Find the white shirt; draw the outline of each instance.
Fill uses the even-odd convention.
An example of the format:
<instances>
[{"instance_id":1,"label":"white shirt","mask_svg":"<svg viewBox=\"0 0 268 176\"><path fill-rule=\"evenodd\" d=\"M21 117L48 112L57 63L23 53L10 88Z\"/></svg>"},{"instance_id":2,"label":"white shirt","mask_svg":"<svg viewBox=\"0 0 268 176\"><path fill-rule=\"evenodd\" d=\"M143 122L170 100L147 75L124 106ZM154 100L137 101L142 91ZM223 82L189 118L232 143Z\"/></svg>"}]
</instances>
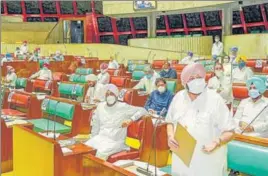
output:
<instances>
[{"instance_id":1,"label":"white shirt","mask_svg":"<svg viewBox=\"0 0 268 176\"><path fill-rule=\"evenodd\" d=\"M217 42L213 43L212 50L212 57L214 55L218 56L222 55L223 51L223 43L219 41L220 42Z\"/></svg>"},{"instance_id":2,"label":"white shirt","mask_svg":"<svg viewBox=\"0 0 268 176\"><path fill-rule=\"evenodd\" d=\"M241 101L237 109L236 113L234 117L236 124L236 130L237 134L242 132L239 127L239 121L244 122L248 124L262 111L264 107L268 105L268 99L264 97L263 97L254 103L251 98L248 98ZM260 115L252 124L253 128L254 128L254 132L249 133L245 132L242 134L246 135L260 137L268 138L268 108L266 108Z\"/></svg>"},{"instance_id":3,"label":"white shirt","mask_svg":"<svg viewBox=\"0 0 268 176\"><path fill-rule=\"evenodd\" d=\"M110 60L108 67L110 69L119 69L119 65L117 61L115 60L111 61Z\"/></svg>"},{"instance_id":4,"label":"white shirt","mask_svg":"<svg viewBox=\"0 0 268 176\"><path fill-rule=\"evenodd\" d=\"M21 54L25 54L28 53L28 46L26 45L27 46L22 45L20 48Z\"/></svg>"},{"instance_id":5,"label":"white shirt","mask_svg":"<svg viewBox=\"0 0 268 176\"><path fill-rule=\"evenodd\" d=\"M6 79L9 83L10 81L9 85L15 87L16 83L17 77L16 73L12 72L11 74L7 74L6 77Z\"/></svg>"},{"instance_id":6,"label":"white shirt","mask_svg":"<svg viewBox=\"0 0 268 176\"><path fill-rule=\"evenodd\" d=\"M98 78L97 83L103 84L106 85L104 84L109 84L110 80L110 76L108 72L104 72L106 73L100 73L98 74Z\"/></svg>"},{"instance_id":7,"label":"white shirt","mask_svg":"<svg viewBox=\"0 0 268 176\"><path fill-rule=\"evenodd\" d=\"M227 171L227 150L226 146L223 146L212 153L211 154L207 154L202 151L203 146L210 144L214 140L219 138L222 132L226 131L233 130L235 126L230 113L222 98L214 91L207 89L205 89L203 93L200 95L193 101L190 99L187 91L183 90L177 93L172 102L169 108L168 115L167 113L166 121L175 125L179 122L182 126L187 127L187 131L195 138L197 142L195 150L189 167L186 166L176 154L173 154L172 159L172 175L176 176L181 175L186 176L223 176ZM184 141L178 141L179 143Z\"/></svg>"},{"instance_id":8,"label":"white shirt","mask_svg":"<svg viewBox=\"0 0 268 176\"><path fill-rule=\"evenodd\" d=\"M190 64L195 63L196 60L198 60L198 58L194 57L187 56L180 61L178 62L181 64Z\"/></svg>"},{"instance_id":9,"label":"white shirt","mask_svg":"<svg viewBox=\"0 0 268 176\"><path fill-rule=\"evenodd\" d=\"M233 73L233 82L239 83L243 83L245 82L253 76L253 72L250 68L246 67L244 67L241 71L238 67L234 69L232 75Z\"/></svg>"},{"instance_id":10,"label":"white shirt","mask_svg":"<svg viewBox=\"0 0 268 176\"><path fill-rule=\"evenodd\" d=\"M93 104L95 104L94 101L95 100L105 101L106 88L105 85L101 84L98 84L98 83L93 87L89 87L86 94L86 97L89 98L88 101L88 103Z\"/></svg>"},{"instance_id":11,"label":"white shirt","mask_svg":"<svg viewBox=\"0 0 268 176\"><path fill-rule=\"evenodd\" d=\"M130 149L125 145L125 141L127 134L127 128L121 128L123 121L130 119L134 121L138 120L142 116L147 114L147 112L144 108L132 106L122 102L118 102L112 107L107 106L106 102L102 102L98 104L97 108L94 113L92 119L92 125L91 138L85 144L94 148L97 149L97 156L106 159L111 155L120 151Z\"/></svg>"},{"instance_id":12,"label":"white shirt","mask_svg":"<svg viewBox=\"0 0 268 176\"><path fill-rule=\"evenodd\" d=\"M30 76L30 79L39 78L37 79L46 80L52 80L52 74L51 70L47 69L42 69L40 70L34 74Z\"/></svg>"},{"instance_id":13,"label":"white shirt","mask_svg":"<svg viewBox=\"0 0 268 176\"><path fill-rule=\"evenodd\" d=\"M223 99L224 99L226 104L228 104L232 102L232 87L231 81L229 77L224 76L220 78L219 78L215 76L208 81L208 88L214 90L216 93L219 88L222 91L219 93Z\"/></svg>"},{"instance_id":14,"label":"white shirt","mask_svg":"<svg viewBox=\"0 0 268 176\"><path fill-rule=\"evenodd\" d=\"M153 77L150 79L148 79L145 75L133 89L145 89L146 93L149 94L155 90L156 88L156 87L155 83L156 79L160 77L158 73L154 72Z\"/></svg>"},{"instance_id":15,"label":"white shirt","mask_svg":"<svg viewBox=\"0 0 268 176\"><path fill-rule=\"evenodd\" d=\"M9 58L8 60L5 56L3 59L2 57L1 64L2 67L4 62L8 62L13 60L13 58Z\"/></svg>"}]
</instances>

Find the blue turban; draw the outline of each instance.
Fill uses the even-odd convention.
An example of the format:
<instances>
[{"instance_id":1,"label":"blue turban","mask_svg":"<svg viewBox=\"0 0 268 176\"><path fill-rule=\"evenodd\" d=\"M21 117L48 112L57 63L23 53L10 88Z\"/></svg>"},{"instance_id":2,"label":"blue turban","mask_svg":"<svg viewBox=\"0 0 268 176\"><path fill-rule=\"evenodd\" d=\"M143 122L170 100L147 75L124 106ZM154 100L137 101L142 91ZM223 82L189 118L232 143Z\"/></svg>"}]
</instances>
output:
<instances>
[{"instance_id":1,"label":"blue turban","mask_svg":"<svg viewBox=\"0 0 268 176\"><path fill-rule=\"evenodd\" d=\"M266 91L266 86L265 82L262 78L256 77L255 76L253 77L248 80L247 80L246 84L248 89L250 89L250 87L252 84L255 85L256 89L262 94Z\"/></svg>"},{"instance_id":2,"label":"blue turban","mask_svg":"<svg viewBox=\"0 0 268 176\"><path fill-rule=\"evenodd\" d=\"M235 46L231 48L231 51L236 52L238 51L238 47L235 47Z\"/></svg>"},{"instance_id":3,"label":"blue turban","mask_svg":"<svg viewBox=\"0 0 268 176\"><path fill-rule=\"evenodd\" d=\"M6 58L11 58L12 56L10 53L6 53Z\"/></svg>"},{"instance_id":4,"label":"blue turban","mask_svg":"<svg viewBox=\"0 0 268 176\"><path fill-rule=\"evenodd\" d=\"M212 55L212 57L215 61L216 60L218 56L216 55Z\"/></svg>"},{"instance_id":5,"label":"blue turban","mask_svg":"<svg viewBox=\"0 0 268 176\"><path fill-rule=\"evenodd\" d=\"M187 54L189 54L187 55L192 57L193 56L193 52L189 51Z\"/></svg>"}]
</instances>

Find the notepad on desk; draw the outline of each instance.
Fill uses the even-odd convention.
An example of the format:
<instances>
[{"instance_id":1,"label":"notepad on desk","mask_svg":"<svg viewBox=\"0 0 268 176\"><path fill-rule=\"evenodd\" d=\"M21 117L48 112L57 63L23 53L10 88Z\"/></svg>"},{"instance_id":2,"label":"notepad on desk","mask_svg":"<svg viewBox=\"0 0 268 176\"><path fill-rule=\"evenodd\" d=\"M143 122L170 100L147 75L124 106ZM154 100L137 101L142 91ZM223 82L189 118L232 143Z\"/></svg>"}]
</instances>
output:
<instances>
[{"instance_id":1,"label":"notepad on desk","mask_svg":"<svg viewBox=\"0 0 268 176\"><path fill-rule=\"evenodd\" d=\"M61 148L63 154L72 153L73 151L71 149L64 147Z\"/></svg>"}]
</instances>

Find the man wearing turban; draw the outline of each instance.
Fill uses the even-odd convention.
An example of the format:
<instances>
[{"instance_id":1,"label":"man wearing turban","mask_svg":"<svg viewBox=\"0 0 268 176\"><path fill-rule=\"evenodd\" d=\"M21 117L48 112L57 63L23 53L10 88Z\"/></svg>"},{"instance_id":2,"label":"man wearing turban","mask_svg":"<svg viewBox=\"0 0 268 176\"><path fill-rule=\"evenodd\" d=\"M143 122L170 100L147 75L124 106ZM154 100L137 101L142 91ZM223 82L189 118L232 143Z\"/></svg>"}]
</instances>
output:
<instances>
[{"instance_id":1,"label":"man wearing turban","mask_svg":"<svg viewBox=\"0 0 268 176\"><path fill-rule=\"evenodd\" d=\"M5 57L1 59L1 65L2 67L4 62L9 62L13 61L13 58L11 54L10 53L6 53Z\"/></svg>"},{"instance_id":2,"label":"man wearing turban","mask_svg":"<svg viewBox=\"0 0 268 176\"><path fill-rule=\"evenodd\" d=\"M16 72L15 74L15 69L11 66L7 66L7 74L5 80L5 81L11 88L15 88L17 77Z\"/></svg>"},{"instance_id":3,"label":"man wearing turban","mask_svg":"<svg viewBox=\"0 0 268 176\"><path fill-rule=\"evenodd\" d=\"M110 76L108 72L107 73L108 69L108 64L106 63L102 63L100 66L100 73L98 74L98 78L97 83L102 84L104 85L109 84L110 80Z\"/></svg>"},{"instance_id":4,"label":"man wearing turban","mask_svg":"<svg viewBox=\"0 0 268 176\"><path fill-rule=\"evenodd\" d=\"M93 104L98 103L105 100L105 85L97 83L97 76L93 74L91 74L86 76L86 80L88 83L89 87L86 94L85 101L86 103Z\"/></svg>"},{"instance_id":5,"label":"man wearing turban","mask_svg":"<svg viewBox=\"0 0 268 176\"><path fill-rule=\"evenodd\" d=\"M233 70L232 76L233 78L233 82L240 83L244 83L253 76L253 71L248 67L246 65L247 58L244 56L238 56L236 60L236 62L238 65L238 67L234 69Z\"/></svg>"},{"instance_id":6,"label":"man wearing turban","mask_svg":"<svg viewBox=\"0 0 268 176\"><path fill-rule=\"evenodd\" d=\"M268 108L265 107L268 105L268 100L263 95L266 90L266 85L264 80L258 77L253 77L247 81L246 86L247 84L249 98L247 98L241 101L237 109L236 113L234 117L236 124L236 132L240 134L243 130L245 135L261 137L267 138L268 136ZM254 121L254 119L264 108L264 110Z\"/></svg>"},{"instance_id":7,"label":"man wearing turban","mask_svg":"<svg viewBox=\"0 0 268 176\"><path fill-rule=\"evenodd\" d=\"M28 53L28 42L27 41L23 41L23 43L20 48L21 54L24 55Z\"/></svg>"},{"instance_id":8,"label":"man wearing turban","mask_svg":"<svg viewBox=\"0 0 268 176\"><path fill-rule=\"evenodd\" d=\"M58 61L64 61L64 57L59 50L57 51L56 52L54 56L53 55L53 60Z\"/></svg>"},{"instance_id":9,"label":"man wearing turban","mask_svg":"<svg viewBox=\"0 0 268 176\"><path fill-rule=\"evenodd\" d=\"M97 109L96 109L92 118L92 128L91 137L85 144L94 148L98 150L96 156L97 156L106 160L109 156L115 153L125 150L129 150L129 147L125 146L125 141L127 133L127 128L132 122L137 120L143 116L147 114L147 112L144 108L140 107L135 107L122 102L118 102L118 98L119 92L118 88L112 84L108 84L106 88L107 91L105 96L106 102L102 102L98 104Z\"/></svg>"},{"instance_id":10,"label":"man wearing turban","mask_svg":"<svg viewBox=\"0 0 268 176\"><path fill-rule=\"evenodd\" d=\"M35 79L35 78L43 80L50 80L54 79L52 77L52 72L53 71L49 70L49 65L48 63L44 63L43 68L37 72L30 76L30 79Z\"/></svg>"},{"instance_id":11,"label":"man wearing turban","mask_svg":"<svg viewBox=\"0 0 268 176\"><path fill-rule=\"evenodd\" d=\"M227 171L227 158L226 145L232 138L234 134L234 124L229 111L222 98L219 94L207 88L205 81L206 70L201 64L188 64L183 70L181 76L181 81L185 89L176 94L171 103L166 119L167 122L168 144L172 150L180 147L180 143L185 141L176 141L174 137L174 133L178 123L180 123L196 140L196 146L189 167L185 165L183 161L175 154L172 155L172 175L203 176L224 176Z\"/></svg>"},{"instance_id":12,"label":"man wearing turban","mask_svg":"<svg viewBox=\"0 0 268 176\"><path fill-rule=\"evenodd\" d=\"M230 63L235 63L238 55L238 47L234 46L230 49L230 57L229 55L230 59Z\"/></svg>"}]
</instances>

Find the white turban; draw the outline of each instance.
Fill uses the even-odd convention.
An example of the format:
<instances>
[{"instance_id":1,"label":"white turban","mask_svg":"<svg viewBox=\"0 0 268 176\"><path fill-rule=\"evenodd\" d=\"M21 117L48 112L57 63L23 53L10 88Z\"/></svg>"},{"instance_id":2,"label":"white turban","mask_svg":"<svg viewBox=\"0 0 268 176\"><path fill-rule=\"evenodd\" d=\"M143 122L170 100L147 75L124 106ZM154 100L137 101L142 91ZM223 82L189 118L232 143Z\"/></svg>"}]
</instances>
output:
<instances>
[{"instance_id":1,"label":"white turban","mask_svg":"<svg viewBox=\"0 0 268 176\"><path fill-rule=\"evenodd\" d=\"M93 74L90 74L86 76L86 81L97 81L97 76Z\"/></svg>"},{"instance_id":2,"label":"white turban","mask_svg":"<svg viewBox=\"0 0 268 176\"><path fill-rule=\"evenodd\" d=\"M113 84L109 84L106 86L106 90L111 92L114 93L118 98L119 94L119 91L117 87L118 86L116 86Z\"/></svg>"}]
</instances>

